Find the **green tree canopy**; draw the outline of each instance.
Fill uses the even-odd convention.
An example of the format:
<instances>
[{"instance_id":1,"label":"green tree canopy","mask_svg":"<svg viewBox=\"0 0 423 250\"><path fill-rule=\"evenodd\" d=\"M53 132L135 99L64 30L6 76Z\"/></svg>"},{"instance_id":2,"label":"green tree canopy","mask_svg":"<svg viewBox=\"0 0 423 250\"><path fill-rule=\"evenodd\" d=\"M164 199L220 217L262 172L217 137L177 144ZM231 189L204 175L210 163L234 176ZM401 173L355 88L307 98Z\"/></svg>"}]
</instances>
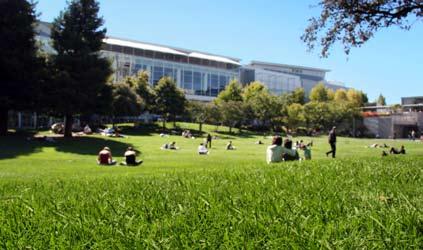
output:
<instances>
[{"instance_id":1,"label":"green tree canopy","mask_svg":"<svg viewBox=\"0 0 423 250\"><path fill-rule=\"evenodd\" d=\"M155 87L156 99L155 98L156 111L162 115L163 123L163 127L165 127L165 121L171 117L173 118L174 125L176 122L176 116L182 114L185 110L186 100L183 91L178 88L175 83L173 79L169 77L163 77L158 83Z\"/></svg>"},{"instance_id":2,"label":"green tree canopy","mask_svg":"<svg viewBox=\"0 0 423 250\"><path fill-rule=\"evenodd\" d=\"M311 92L309 97L311 101L318 102L324 102L328 101L328 94L327 89L323 83L320 83L318 84L312 88Z\"/></svg>"},{"instance_id":3,"label":"green tree canopy","mask_svg":"<svg viewBox=\"0 0 423 250\"><path fill-rule=\"evenodd\" d=\"M363 92L353 89L349 89L347 92L347 96L348 100L353 106L358 107L362 107L364 103L363 100Z\"/></svg>"},{"instance_id":4,"label":"green tree canopy","mask_svg":"<svg viewBox=\"0 0 423 250\"><path fill-rule=\"evenodd\" d=\"M267 91L266 87L260 82L256 81L254 82L252 82L243 88L242 93L243 100L248 101L252 98L262 93L263 92L267 92Z\"/></svg>"},{"instance_id":5,"label":"green tree canopy","mask_svg":"<svg viewBox=\"0 0 423 250\"><path fill-rule=\"evenodd\" d=\"M36 18L34 10L34 4L24 0L1 0L0 5L0 66L2 73L0 80L0 135L4 135L7 133L8 117L8 111L11 109L19 109L26 108L34 104L34 98L38 89L37 81L39 76L37 75L42 65L40 60L37 57L37 52L35 40L35 34L33 26L35 22Z\"/></svg>"},{"instance_id":6,"label":"green tree canopy","mask_svg":"<svg viewBox=\"0 0 423 250\"><path fill-rule=\"evenodd\" d=\"M219 107L223 124L229 127L229 132L232 132L232 128L242 124L242 123L244 119L244 106L242 101L234 101L230 100L228 101L220 102Z\"/></svg>"},{"instance_id":7,"label":"green tree canopy","mask_svg":"<svg viewBox=\"0 0 423 250\"><path fill-rule=\"evenodd\" d=\"M223 91L221 91L215 100L216 103L218 104L222 102L235 101L241 101L243 100L242 96L242 92L243 92L241 84L237 81L236 80L232 80L225 88Z\"/></svg>"},{"instance_id":8,"label":"green tree canopy","mask_svg":"<svg viewBox=\"0 0 423 250\"><path fill-rule=\"evenodd\" d=\"M292 103L287 109L287 124L290 129L295 129L299 126L305 121L304 110L303 106L302 105L297 103Z\"/></svg>"},{"instance_id":9,"label":"green tree canopy","mask_svg":"<svg viewBox=\"0 0 423 250\"><path fill-rule=\"evenodd\" d=\"M339 89L337 90L336 91L334 97L334 101L337 103L347 102L348 101L347 92L345 89Z\"/></svg>"},{"instance_id":10,"label":"green tree canopy","mask_svg":"<svg viewBox=\"0 0 423 250\"><path fill-rule=\"evenodd\" d=\"M140 96L138 96L134 88L128 83L128 79L112 85L112 112L113 117L122 116L136 116L140 115L143 110L144 105L145 106L144 102Z\"/></svg>"},{"instance_id":11,"label":"green tree canopy","mask_svg":"<svg viewBox=\"0 0 423 250\"><path fill-rule=\"evenodd\" d=\"M154 111L155 99L155 94L154 89L149 83L149 77L148 72L144 71L140 71L135 77L135 82L136 86L135 88L137 93L144 101L146 106L145 109L150 112Z\"/></svg>"},{"instance_id":12,"label":"green tree canopy","mask_svg":"<svg viewBox=\"0 0 423 250\"><path fill-rule=\"evenodd\" d=\"M386 101L385 97L381 94L380 94L377 100L377 105L384 106L386 105Z\"/></svg>"},{"instance_id":13,"label":"green tree canopy","mask_svg":"<svg viewBox=\"0 0 423 250\"><path fill-rule=\"evenodd\" d=\"M289 94L291 103L295 103L303 105L305 102L305 92L304 88L298 88L293 91L293 92Z\"/></svg>"}]
</instances>

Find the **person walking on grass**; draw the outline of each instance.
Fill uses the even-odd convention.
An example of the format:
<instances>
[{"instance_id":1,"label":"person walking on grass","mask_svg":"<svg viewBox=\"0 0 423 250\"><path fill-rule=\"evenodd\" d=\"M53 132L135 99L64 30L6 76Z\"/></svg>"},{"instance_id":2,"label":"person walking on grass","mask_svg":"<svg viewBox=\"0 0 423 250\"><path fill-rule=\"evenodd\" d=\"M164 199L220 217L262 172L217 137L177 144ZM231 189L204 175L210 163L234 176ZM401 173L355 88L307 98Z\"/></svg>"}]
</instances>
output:
<instances>
[{"instance_id":1,"label":"person walking on grass","mask_svg":"<svg viewBox=\"0 0 423 250\"><path fill-rule=\"evenodd\" d=\"M328 141L330 145L331 149L331 151L326 152L326 156L329 156L327 155L332 154L332 158L335 158L336 154L336 139L337 141L336 134L336 128L335 125L329 133L328 140Z\"/></svg>"},{"instance_id":2,"label":"person walking on grass","mask_svg":"<svg viewBox=\"0 0 423 250\"><path fill-rule=\"evenodd\" d=\"M204 145L208 148L211 148L212 146L211 142L212 144L212 135L211 137L210 132L207 136L206 145Z\"/></svg>"}]
</instances>

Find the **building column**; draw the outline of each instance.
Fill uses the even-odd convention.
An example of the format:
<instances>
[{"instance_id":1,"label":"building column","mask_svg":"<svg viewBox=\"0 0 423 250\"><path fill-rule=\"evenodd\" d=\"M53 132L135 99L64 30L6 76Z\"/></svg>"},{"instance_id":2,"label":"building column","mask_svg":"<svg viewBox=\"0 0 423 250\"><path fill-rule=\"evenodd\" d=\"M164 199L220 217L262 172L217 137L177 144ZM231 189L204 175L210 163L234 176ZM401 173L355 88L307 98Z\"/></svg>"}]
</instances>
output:
<instances>
[{"instance_id":1,"label":"building column","mask_svg":"<svg viewBox=\"0 0 423 250\"><path fill-rule=\"evenodd\" d=\"M37 114L35 111L33 114L33 129L37 129Z\"/></svg>"},{"instance_id":2,"label":"building column","mask_svg":"<svg viewBox=\"0 0 423 250\"><path fill-rule=\"evenodd\" d=\"M18 112L18 128L20 129L22 126L22 116L21 112Z\"/></svg>"}]
</instances>

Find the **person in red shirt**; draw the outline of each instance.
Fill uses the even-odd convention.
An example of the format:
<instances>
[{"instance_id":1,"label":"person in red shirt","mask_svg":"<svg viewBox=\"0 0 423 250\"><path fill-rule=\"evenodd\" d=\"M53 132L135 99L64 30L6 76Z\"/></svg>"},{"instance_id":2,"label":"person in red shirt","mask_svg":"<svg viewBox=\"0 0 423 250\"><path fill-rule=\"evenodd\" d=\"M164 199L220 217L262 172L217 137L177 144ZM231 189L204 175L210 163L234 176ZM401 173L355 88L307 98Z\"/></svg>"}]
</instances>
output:
<instances>
[{"instance_id":1,"label":"person in red shirt","mask_svg":"<svg viewBox=\"0 0 423 250\"><path fill-rule=\"evenodd\" d=\"M98 155L97 163L100 165L115 165L116 163L117 162L113 160L110 148L106 147L104 147L103 150L100 151Z\"/></svg>"}]
</instances>

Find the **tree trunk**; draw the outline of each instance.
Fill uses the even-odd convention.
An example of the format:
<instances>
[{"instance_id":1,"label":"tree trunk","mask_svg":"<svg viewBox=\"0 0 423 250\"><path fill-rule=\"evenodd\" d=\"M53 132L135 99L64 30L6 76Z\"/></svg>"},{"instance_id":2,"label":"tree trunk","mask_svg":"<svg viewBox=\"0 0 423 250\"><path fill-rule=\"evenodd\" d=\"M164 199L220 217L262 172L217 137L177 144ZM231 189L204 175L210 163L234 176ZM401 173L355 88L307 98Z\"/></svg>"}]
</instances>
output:
<instances>
[{"instance_id":1,"label":"tree trunk","mask_svg":"<svg viewBox=\"0 0 423 250\"><path fill-rule=\"evenodd\" d=\"M73 120L73 116L71 114L67 114L65 117L65 122L64 137L69 138L73 137L72 136L72 130Z\"/></svg>"},{"instance_id":2,"label":"tree trunk","mask_svg":"<svg viewBox=\"0 0 423 250\"><path fill-rule=\"evenodd\" d=\"M173 127L176 128L176 116L174 113L173 118Z\"/></svg>"},{"instance_id":3,"label":"tree trunk","mask_svg":"<svg viewBox=\"0 0 423 250\"><path fill-rule=\"evenodd\" d=\"M232 126L229 126L229 133L232 133Z\"/></svg>"},{"instance_id":4,"label":"tree trunk","mask_svg":"<svg viewBox=\"0 0 423 250\"><path fill-rule=\"evenodd\" d=\"M164 132L166 129L166 123L165 119L162 119L162 126Z\"/></svg>"},{"instance_id":5,"label":"tree trunk","mask_svg":"<svg viewBox=\"0 0 423 250\"><path fill-rule=\"evenodd\" d=\"M7 134L8 124L8 110L5 108L0 108L0 136L3 136Z\"/></svg>"},{"instance_id":6,"label":"tree trunk","mask_svg":"<svg viewBox=\"0 0 423 250\"><path fill-rule=\"evenodd\" d=\"M199 131L201 134L202 130L202 122L200 122L199 125Z\"/></svg>"}]
</instances>

